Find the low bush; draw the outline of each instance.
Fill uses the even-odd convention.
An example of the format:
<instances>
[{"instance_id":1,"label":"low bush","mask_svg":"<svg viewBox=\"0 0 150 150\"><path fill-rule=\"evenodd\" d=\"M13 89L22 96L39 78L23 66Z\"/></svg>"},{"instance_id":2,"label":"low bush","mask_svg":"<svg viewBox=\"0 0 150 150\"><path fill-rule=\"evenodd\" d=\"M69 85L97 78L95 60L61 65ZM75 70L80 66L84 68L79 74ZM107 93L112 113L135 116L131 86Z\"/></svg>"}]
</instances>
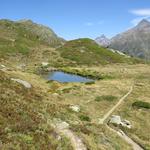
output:
<instances>
[{"instance_id":1,"label":"low bush","mask_svg":"<svg viewBox=\"0 0 150 150\"><path fill-rule=\"evenodd\" d=\"M95 98L95 102L96 100L97 102L106 100L107 101L114 101L117 97L116 96L108 95L101 95L103 96L98 96Z\"/></svg>"},{"instance_id":2,"label":"low bush","mask_svg":"<svg viewBox=\"0 0 150 150\"><path fill-rule=\"evenodd\" d=\"M84 83L87 85L95 84L95 81L90 81L88 82Z\"/></svg>"},{"instance_id":3,"label":"low bush","mask_svg":"<svg viewBox=\"0 0 150 150\"><path fill-rule=\"evenodd\" d=\"M138 108L141 108L150 109L150 103L141 101L137 101L133 103L132 106L132 107L136 108L134 107Z\"/></svg>"},{"instance_id":4,"label":"low bush","mask_svg":"<svg viewBox=\"0 0 150 150\"><path fill-rule=\"evenodd\" d=\"M80 115L79 117L81 121L91 121L91 120L88 116L84 115Z\"/></svg>"}]
</instances>

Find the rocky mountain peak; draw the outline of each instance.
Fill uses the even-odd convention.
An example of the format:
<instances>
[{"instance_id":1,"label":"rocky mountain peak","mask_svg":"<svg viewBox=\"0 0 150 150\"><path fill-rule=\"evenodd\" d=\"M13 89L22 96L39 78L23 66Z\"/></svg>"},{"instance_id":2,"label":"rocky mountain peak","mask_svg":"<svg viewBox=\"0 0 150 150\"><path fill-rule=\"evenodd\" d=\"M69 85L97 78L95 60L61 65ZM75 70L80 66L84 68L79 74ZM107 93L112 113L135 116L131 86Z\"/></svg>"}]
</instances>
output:
<instances>
[{"instance_id":1,"label":"rocky mountain peak","mask_svg":"<svg viewBox=\"0 0 150 150\"><path fill-rule=\"evenodd\" d=\"M140 28L150 27L150 22L148 20L144 19L142 20L138 23L137 27Z\"/></svg>"},{"instance_id":2,"label":"rocky mountain peak","mask_svg":"<svg viewBox=\"0 0 150 150\"><path fill-rule=\"evenodd\" d=\"M98 37L95 39L96 43L102 46L107 47L110 45L110 39L109 39L103 34L99 37Z\"/></svg>"}]
</instances>

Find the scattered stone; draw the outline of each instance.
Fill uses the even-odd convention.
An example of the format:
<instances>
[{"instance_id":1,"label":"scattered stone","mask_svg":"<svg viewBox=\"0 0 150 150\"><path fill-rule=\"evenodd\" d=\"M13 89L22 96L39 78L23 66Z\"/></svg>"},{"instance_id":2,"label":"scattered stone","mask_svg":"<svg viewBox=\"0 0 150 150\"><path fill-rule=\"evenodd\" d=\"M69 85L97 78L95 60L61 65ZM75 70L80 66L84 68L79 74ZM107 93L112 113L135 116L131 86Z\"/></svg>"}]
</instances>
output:
<instances>
[{"instance_id":1,"label":"scattered stone","mask_svg":"<svg viewBox=\"0 0 150 150\"><path fill-rule=\"evenodd\" d=\"M110 118L110 123L111 123L123 126L124 127L126 127L130 129L131 128L131 124L130 121L123 119L121 119L121 117L116 115L112 115L111 120Z\"/></svg>"},{"instance_id":2,"label":"scattered stone","mask_svg":"<svg viewBox=\"0 0 150 150\"><path fill-rule=\"evenodd\" d=\"M26 81L19 79L11 78L12 81L15 81L21 84L25 87L27 88L31 88L31 84Z\"/></svg>"},{"instance_id":3,"label":"scattered stone","mask_svg":"<svg viewBox=\"0 0 150 150\"><path fill-rule=\"evenodd\" d=\"M2 64L0 66L3 68L7 67L6 66Z\"/></svg>"},{"instance_id":4,"label":"scattered stone","mask_svg":"<svg viewBox=\"0 0 150 150\"><path fill-rule=\"evenodd\" d=\"M57 97L58 96L60 95L57 93L53 93L52 95Z\"/></svg>"},{"instance_id":5,"label":"scattered stone","mask_svg":"<svg viewBox=\"0 0 150 150\"><path fill-rule=\"evenodd\" d=\"M124 127L126 127L130 129L131 128L131 124L130 121L126 120L122 120L121 125Z\"/></svg>"},{"instance_id":6,"label":"scattered stone","mask_svg":"<svg viewBox=\"0 0 150 150\"><path fill-rule=\"evenodd\" d=\"M62 139L60 135L57 135L56 139L58 140L58 141Z\"/></svg>"},{"instance_id":7,"label":"scattered stone","mask_svg":"<svg viewBox=\"0 0 150 150\"><path fill-rule=\"evenodd\" d=\"M86 52L84 50L80 50L81 54L82 53Z\"/></svg>"},{"instance_id":8,"label":"scattered stone","mask_svg":"<svg viewBox=\"0 0 150 150\"><path fill-rule=\"evenodd\" d=\"M110 123L117 124L117 125L121 124L121 117L116 115L112 115L111 120L110 118Z\"/></svg>"},{"instance_id":9,"label":"scattered stone","mask_svg":"<svg viewBox=\"0 0 150 150\"><path fill-rule=\"evenodd\" d=\"M6 71L10 68L7 68L5 65L1 64L0 66L0 70L2 71Z\"/></svg>"},{"instance_id":10,"label":"scattered stone","mask_svg":"<svg viewBox=\"0 0 150 150\"><path fill-rule=\"evenodd\" d=\"M77 105L71 105L69 108L73 111L75 112L79 112L80 111L80 107Z\"/></svg>"},{"instance_id":11,"label":"scattered stone","mask_svg":"<svg viewBox=\"0 0 150 150\"><path fill-rule=\"evenodd\" d=\"M67 122L63 121L64 122L56 123L56 127L60 130L64 129L68 129L69 128L69 124Z\"/></svg>"},{"instance_id":12,"label":"scattered stone","mask_svg":"<svg viewBox=\"0 0 150 150\"><path fill-rule=\"evenodd\" d=\"M19 64L17 67L17 69L24 70L26 66L26 64Z\"/></svg>"},{"instance_id":13,"label":"scattered stone","mask_svg":"<svg viewBox=\"0 0 150 150\"><path fill-rule=\"evenodd\" d=\"M47 62L42 62L42 66L45 67L49 65L49 63Z\"/></svg>"}]
</instances>

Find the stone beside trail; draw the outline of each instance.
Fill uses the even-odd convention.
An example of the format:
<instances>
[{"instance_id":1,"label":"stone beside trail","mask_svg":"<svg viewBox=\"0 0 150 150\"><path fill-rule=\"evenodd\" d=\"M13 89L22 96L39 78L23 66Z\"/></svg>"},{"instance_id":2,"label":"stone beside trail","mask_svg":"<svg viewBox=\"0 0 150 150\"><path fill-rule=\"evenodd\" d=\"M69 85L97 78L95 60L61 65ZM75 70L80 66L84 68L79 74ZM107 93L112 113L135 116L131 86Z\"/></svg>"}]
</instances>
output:
<instances>
[{"instance_id":1,"label":"stone beside trail","mask_svg":"<svg viewBox=\"0 0 150 150\"><path fill-rule=\"evenodd\" d=\"M86 146L83 144L82 140L69 129L69 124L65 122L58 122L52 125L56 130L57 133L58 131L58 133L63 135L69 139L72 144L72 145L74 149L75 150L87 150Z\"/></svg>"},{"instance_id":2,"label":"stone beside trail","mask_svg":"<svg viewBox=\"0 0 150 150\"><path fill-rule=\"evenodd\" d=\"M31 84L26 81L19 79L11 78L11 80L17 82L21 84L25 87L27 88L31 88L32 87Z\"/></svg>"}]
</instances>

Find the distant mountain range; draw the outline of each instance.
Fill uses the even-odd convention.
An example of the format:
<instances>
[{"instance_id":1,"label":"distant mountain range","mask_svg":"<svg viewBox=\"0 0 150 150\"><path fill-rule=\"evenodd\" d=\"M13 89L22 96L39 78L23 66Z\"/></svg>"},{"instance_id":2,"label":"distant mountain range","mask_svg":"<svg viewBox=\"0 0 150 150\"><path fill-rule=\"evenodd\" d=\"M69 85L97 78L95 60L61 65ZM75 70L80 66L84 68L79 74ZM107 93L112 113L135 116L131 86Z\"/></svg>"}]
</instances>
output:
<instances>
[{"instance_id":1,"label":"distant mountain range","mask_svg":"<svg viewBox=\"0 0 150 150\"><path fill-rule=\"evenodd\" d=\"M128 31L121 33L117 35L111 39L109 39L104 36L95 39L96 42L103 46L106 46L110 48L118 50L122 52L131 55L129 56L133 56L150 60L150 22L144 19L138 24L138 25L133 28L128 30Z\"/></svg>"},{"instance_id":2,"label":"distant mountain range","mask_svg":"<svg viewBox=\"0 0 150 150\"><path fill-rule=\"evenodd\" d=\"M102 46L107 47L111 44L111 40L109 39L103 34L104 35L102 35L99 37L98 37L95 39L96 43Z\"/></svg>"}]
</instances>

